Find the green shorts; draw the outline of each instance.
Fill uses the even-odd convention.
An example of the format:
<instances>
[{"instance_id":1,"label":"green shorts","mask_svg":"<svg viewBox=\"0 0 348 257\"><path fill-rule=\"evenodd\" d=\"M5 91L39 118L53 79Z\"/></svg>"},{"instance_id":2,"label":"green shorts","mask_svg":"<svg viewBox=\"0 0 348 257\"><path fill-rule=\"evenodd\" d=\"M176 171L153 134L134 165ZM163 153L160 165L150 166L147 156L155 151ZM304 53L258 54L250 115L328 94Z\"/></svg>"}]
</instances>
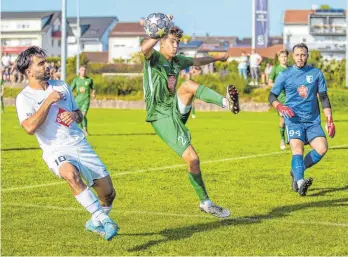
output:
<instances>
[{"instance_id":1,"label":"green shorts","mask_svg":"<svg viewBox=\"0 0 348 257\"><path fill-rule=\"evenodd\" d=\"M90 102L82 101L84 102L77 102L77 104L79 108L80 111L84 113L87 113L90 105Z\"/></svg>"},{"instance_id":2,"label":"green shorts","mask_svg":"<svg viewBox=\"0 0 348 257\"><path fill-rule=\"evenodd\" d=\"M150 122L158 136L181 157L186 149L191 145L191 135L189 129L185 125L190 115L190 111L184 114L180 113L178 105L178 98L179 97L175 96L174 105L172 115L152 122Z\"/></svg>"}]
</instances>

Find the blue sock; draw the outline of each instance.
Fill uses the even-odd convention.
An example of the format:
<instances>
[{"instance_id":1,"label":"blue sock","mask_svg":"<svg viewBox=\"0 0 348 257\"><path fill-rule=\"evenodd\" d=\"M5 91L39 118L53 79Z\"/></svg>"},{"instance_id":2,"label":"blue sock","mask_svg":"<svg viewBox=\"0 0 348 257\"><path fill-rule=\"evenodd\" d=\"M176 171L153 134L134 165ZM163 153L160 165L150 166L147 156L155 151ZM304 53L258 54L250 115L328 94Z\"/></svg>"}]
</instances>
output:
<instances>
[{"instance_id":1,"label":"blue sock","mask_svg":"<svg viewBox=\"0 0 348 257\"><path fill-rule=\"evenodd\" d=\"M320 155L319 153L314 150L313 150L308 153L307 154L304 159L304 163L305 169L307 169L311 167L320 161L324 155Z\"/></svg>"},{"instance_id":2,"label":"blue sock","mask_svg":"<svg viewBox=\"0 0 348 257\"><path fill-rule=\"evenodd\" d=\"M293 155L292 158L291 167L292 165L292 171L294 175L295 180L296 182L304 178L304 172L305 168L304 165L303 156L301 155Z\"/></svg>"}]
</instances>

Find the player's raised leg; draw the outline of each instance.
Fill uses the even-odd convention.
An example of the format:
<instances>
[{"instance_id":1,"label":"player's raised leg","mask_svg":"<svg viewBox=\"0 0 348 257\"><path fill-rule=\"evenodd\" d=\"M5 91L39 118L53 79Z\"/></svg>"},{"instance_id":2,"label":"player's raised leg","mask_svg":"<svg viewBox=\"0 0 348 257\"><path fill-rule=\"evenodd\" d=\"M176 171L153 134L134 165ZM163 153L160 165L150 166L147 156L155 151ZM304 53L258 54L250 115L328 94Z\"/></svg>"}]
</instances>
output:
<instances>
[{"instance_id":1,"label":"player's raised leg","mask_svg":"<svg viewBox=\"0 0 348 257\"><path fill-rule=\"evenodd\" d=\"M184 105L191 106L193 97L194 96L203 101L207 103L211 103L219 106L223 108L230 108L232 112L237 113L239 112L238 92L234 86L227 86L227 92L228 98L222 96L215 91L203 85L201 85L191 80L187 80L178 89L177 93L181 100Z\"/></svg>"}]
</instances>

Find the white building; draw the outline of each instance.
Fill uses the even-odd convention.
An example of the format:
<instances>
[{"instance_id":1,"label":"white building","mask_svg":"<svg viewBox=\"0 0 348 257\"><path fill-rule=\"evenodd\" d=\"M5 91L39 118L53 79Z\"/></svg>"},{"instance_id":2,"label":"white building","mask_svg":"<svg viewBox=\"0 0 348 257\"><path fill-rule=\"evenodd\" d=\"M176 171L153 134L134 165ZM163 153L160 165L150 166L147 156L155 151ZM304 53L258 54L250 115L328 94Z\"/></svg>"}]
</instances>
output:
<instances>
[{"instance_id":1,"label":"white building","mask_svg":"<svg viewBox=\"0 0 348 257\"><path fill-rule=\"evenodd\" d=\"M112 30L118 21L117 17L80 17L80 26L81 30L80 43L80 52L107 52L109 47L109 35ZM69 57L76 56L77 50L77 41L76 37L77 33L77 19L72 17L73 18L68 18L68 22L71 29L74 35L68 37L68 49L67 53Z\"/></svg>"},{"instance_id":2,"label":"white building","mask_svg":"<svg viewBox=\"0 0 348 257\"><path fill-rule=\"evenodd\" d=\"M44 48L49 56L60 56L61 52L61 11L52 11L50 12L1 12L1 50L2 54L7 53L12 57L17 56L20 52L33 45ZM71 35L71 31L67 25L67 30Z\"/></svg>"},{"instance_id":3,"label":"white building","mask_svg":"<svg viewBox=\"0 0 348 257\"><path fill-rule=\"evenodd\" d=\"M309 50L316 50L320 51L324 59L337 59L339 60L345 58L346 23L345 11L342 9L331 9L327 10L285 10L283 35L284 39L284 44L288 50L292 50L293 45L300 43L304 43L308 46Z\"/></svg>"},{"instance_id":4,"label":"white building","mask_svg":"<svg viewBox=\"0 0 348 257\"><path fill-rule=\"evenodd\" d=\"M128 62L131 58L134 53L140 52L141 43L144 39L149 37L145 33L143 26L138 22L118 22L110 34L109 39L109 62L113 62L114 59L122 59Z\"/></svg>"}]
</instances>

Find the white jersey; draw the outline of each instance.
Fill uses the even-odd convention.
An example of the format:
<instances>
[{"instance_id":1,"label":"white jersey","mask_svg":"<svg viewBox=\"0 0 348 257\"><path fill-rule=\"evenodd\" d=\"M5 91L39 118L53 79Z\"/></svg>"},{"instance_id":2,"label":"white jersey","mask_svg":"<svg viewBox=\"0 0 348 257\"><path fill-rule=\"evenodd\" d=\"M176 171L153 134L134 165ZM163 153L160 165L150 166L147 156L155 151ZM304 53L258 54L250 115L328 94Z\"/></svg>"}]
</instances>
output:
<instances>
[{"instance_id":1,"label":"white jersey","mask_svg":"<svg viewBox=\"0 0 348 257\"><path fill-rule=\"evenodd\" d=\"M69 86L64 81L56 80L48 80L49 85L46 90L37 90L27 86L20 92L16 98L16 108L20 124L35 113L40 107L45 100L52 91L55 90L63 94L63 98L56 103L52 104L45 121L36 129L35 134L42 150L44 151L53 149L57 147L72 146L77 144L85 138L83 131L79 128L76 122L75 122L68 126L60 119L60 114L66 111L70 112L78 109L78 108L71 90Z\"/></svg>"}]
</instances>

